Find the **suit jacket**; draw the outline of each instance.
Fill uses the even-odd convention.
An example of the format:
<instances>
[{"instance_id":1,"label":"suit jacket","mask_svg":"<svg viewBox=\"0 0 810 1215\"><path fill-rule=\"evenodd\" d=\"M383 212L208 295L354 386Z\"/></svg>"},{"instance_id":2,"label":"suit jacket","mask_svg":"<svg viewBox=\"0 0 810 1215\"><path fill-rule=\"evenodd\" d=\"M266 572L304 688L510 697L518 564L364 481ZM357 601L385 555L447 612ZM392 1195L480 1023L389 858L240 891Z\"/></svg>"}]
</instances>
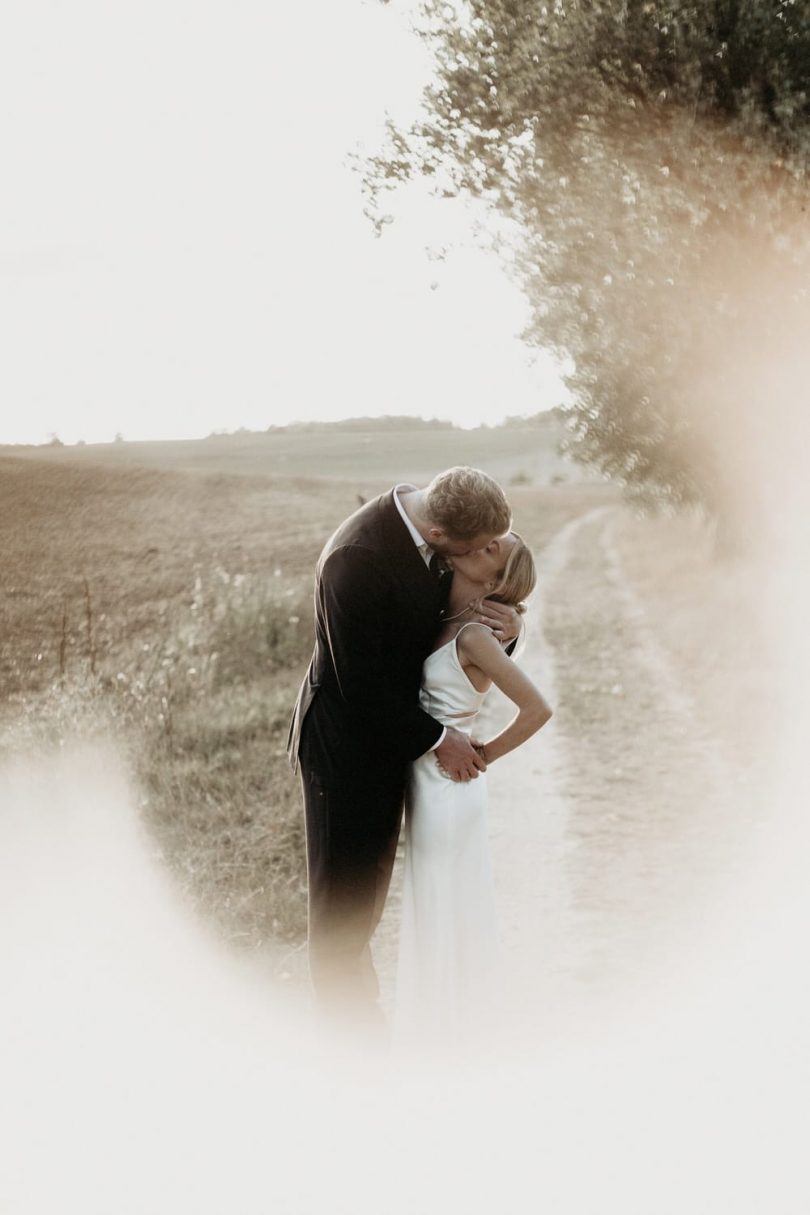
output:
<instances>
[{"instance_id":1,"label":"suit jacket","mask_svg":"<svg viewBox=\"0 0 810 1215\"><path fill-rule=\"evenodd\" d=\"M295 706L288 742L289 758L325 785L369 779L387 784L403 781L407 764L431 748L441 735L442 725L420 708L418 697L423 662L433 646L449 591L450 576L438 579L430 573L395 505L393 490L361 507L337 529L322 551L317 567L315 597L315 649Z\"/></svg>"}]
</instances>

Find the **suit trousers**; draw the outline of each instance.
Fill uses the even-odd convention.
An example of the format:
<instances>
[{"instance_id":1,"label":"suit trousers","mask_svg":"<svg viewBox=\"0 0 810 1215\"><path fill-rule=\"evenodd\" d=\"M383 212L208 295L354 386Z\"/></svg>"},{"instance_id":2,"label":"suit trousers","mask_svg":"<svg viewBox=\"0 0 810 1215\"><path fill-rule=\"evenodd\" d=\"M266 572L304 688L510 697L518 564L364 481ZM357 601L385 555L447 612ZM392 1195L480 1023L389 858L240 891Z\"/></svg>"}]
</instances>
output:
<instances>
[{"instance_id":1,"label":"suit trousers","mask_svg":"<svg viewBox=\"0 0 810 1215\"><path fill-rule=\"evenodd\" d=\"M379 989L369 942L380 920L391 878L402 818L404 774L375 780L354 777L341 784L324 785L303 763L301 769L306 825L309 923L308 938L310 974L319 1011L350 1026L377 1028L383 1021L377 1002Z\"/></svg>"}]
</instances>

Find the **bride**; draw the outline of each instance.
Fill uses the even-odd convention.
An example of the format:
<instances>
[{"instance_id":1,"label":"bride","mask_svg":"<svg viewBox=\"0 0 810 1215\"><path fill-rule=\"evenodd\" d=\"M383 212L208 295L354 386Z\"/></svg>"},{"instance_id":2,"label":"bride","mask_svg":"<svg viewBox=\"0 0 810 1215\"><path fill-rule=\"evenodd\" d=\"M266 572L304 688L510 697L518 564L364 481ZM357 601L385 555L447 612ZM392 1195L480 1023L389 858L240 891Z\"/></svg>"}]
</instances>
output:
<instances>
[{"instance_id":1,"label":"bride","mask_svg":"<svg viewBox=\"0 0 810 1215\"><path fill-rule=\"evenodd\" d=\"M472 1040L487 1028L487 1010L496 987L497 939L493 887L488 848L486 774L464 783L451 780L440 767L434 753L430 751L412 764L406 799L406 845L395 1020L397 1040L417 1046L430 1042L456 1043ZM537 732L551 718L551 709L536 687L510 659L487 627L473 621L483 597L525 609L523 603L535 586L536 574L531 552L517 534L511 532L476 552L452 558L453 578L444 626L424 664L420 699L423 708L433 717L474 737L475 717L493 683L515 704L518 713L498 735L484 742L473 742L487 765L496 762Z\"/></svg>"}]
</instances>

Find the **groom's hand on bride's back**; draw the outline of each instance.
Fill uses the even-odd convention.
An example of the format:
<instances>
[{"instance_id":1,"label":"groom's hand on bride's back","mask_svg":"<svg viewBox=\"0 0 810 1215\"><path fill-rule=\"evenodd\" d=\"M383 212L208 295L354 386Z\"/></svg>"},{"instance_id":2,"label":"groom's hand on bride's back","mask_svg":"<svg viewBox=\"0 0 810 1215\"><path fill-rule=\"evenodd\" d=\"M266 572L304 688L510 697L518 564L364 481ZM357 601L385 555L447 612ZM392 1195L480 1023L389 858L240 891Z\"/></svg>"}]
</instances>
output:
<instances>
[{"instance_id":1,"label":"groom's hand on bride's back","mask_svg":"<svg viewBox=\"0 0 810 1215\"><path fill-rule=\"evenodd\" d=\"M514 606L485 599L480 604L480 614L474 618L490 628L499 642L510 642L516 639L520 634L522 617Z\"/></svg>"},{"instance_id":2,"label":"groom's hand on bride's back","mask_svg":"<svg viewBox=\"0 0 810 1215\"><path fill-rule=\"evenodd\" d=\"M479 773L486 770L486 763L474 749L467 735L457 730L448 727L445 738L434 752L439 768L451 779L464 782L477 777Z\"/></svg>"}]
</instances>

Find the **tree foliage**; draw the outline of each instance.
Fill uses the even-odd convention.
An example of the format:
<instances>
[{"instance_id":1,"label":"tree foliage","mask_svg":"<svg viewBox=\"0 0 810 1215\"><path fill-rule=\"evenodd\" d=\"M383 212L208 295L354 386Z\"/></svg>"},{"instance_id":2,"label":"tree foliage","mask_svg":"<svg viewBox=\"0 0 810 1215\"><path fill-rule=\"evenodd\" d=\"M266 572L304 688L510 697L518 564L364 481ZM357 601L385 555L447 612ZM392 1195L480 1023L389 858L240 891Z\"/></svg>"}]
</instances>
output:
<instances>
[{"instance_id":1,"label":"tree foliage","mask_svg":"<svg viewBox=\"0 0 810 1215\"><path fill-rule=\"evenodd\" d=\"M366 182L378 219L384 191L415 174L430 174L440 195L471 194L514 221L520 234L517 271L533 307L526 339L572 358L570 423L572 452L634 488L720 508L734 473L734 409L761 375L762 362L781 358L788 335L806 326L808 244L805 212L810 141L810 2L806 0L623 0L474 0L456 5L432 1L424 6L421 35L432 44L436 68L420 120L406 131L390 125L386 147L366 163Z\"/></svg>"}]
</instances>

